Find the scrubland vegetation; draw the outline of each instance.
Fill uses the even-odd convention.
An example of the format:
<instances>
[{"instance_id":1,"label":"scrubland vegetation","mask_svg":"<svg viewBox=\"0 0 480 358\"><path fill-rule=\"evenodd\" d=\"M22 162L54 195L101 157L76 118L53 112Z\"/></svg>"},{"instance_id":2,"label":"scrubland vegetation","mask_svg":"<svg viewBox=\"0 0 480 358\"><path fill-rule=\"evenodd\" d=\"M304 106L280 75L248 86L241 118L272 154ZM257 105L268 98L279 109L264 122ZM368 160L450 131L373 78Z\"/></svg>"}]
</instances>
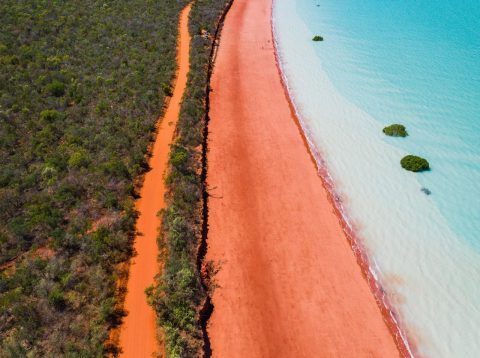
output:
<instances>
[{"instance_id":1,"label":"scrubland vegetation","mask_svg":"<svg viewBox=\"0 0 480 358\"><path fill-rule=\"evenodd\" d=\"M115 283L121 272L118 267L130 257L135 218L135 184L147 168L146 155L165 96L170 94L170 83L174 72L178 14L188 1L121 0L117 1L75 0L60 1L4 0L0 2L0 348L0 357L101 357L114 348L107 345L108 329L117 324L122 313L116 304ZM173 151L172 164L176 166L169 179L176 204L169 207L166 218L169 232L180 230L177 240L170 234L175 264L166 265L169 286L179 284L188 294L179 291L178 296L167 295L169 301L182 299L189 305L197 293L190 290L193 281L198 285L198 276L183 249L197 238L199 178L192 170L197 164L192 146L202 142L204 86L198 86L204 79L207 41L197 36L194 41L193 73L189 82L198 84L190 90L183 110L178 148ZM194 12L195 34L202 28L210 29L220 9L217 5L209 15L207 8L216 1L199 1ZM172 329L195 326L193 308L182 316L183 322L171 321ZM185 155L179 154L186 144Z\"/></svg>"}]
</instances>

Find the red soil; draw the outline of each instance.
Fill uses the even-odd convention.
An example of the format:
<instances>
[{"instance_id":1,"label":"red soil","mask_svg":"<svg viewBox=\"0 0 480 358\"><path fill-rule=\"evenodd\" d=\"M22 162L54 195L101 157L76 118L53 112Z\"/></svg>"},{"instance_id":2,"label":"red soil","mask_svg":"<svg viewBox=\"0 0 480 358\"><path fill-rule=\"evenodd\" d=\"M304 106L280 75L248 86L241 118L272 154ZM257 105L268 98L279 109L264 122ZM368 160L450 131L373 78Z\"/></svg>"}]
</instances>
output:
<instances>
[{"instance_id":1,"label":"red soil","mask_svg":"<svg viewBox=\"0 0 480 358\"><path fill-rule=\"evenodd\" d=\"M136 252L130 267L126 298L124 307L128 313L121 328L120 337L120 344L122 351L122 356L135 358L144 357L151 357L153 353L162 348L157 344L157 330L154 311L147 303L144 289L154 283L154 276L158 273L159 265L157 260L159 252L156 241L160 224L157 214L165 205L164 201L165 187L163 178L168 162L169 147L173 140L175 128L179 115L181 101L186 85L189 68L189 56L190 36L188 30L188 16L190 9L190 4L181 13L179 28L179 37L177 61L178 67L174 90L163 118L159 123L156 138L149 163L151 170L146 174L140 194L141 198L137 201L136 206L139 213L136 228L139 233L135 239L134 247Z\"/></svg>"},{"instance_id":2,"label":"red soil","mask_svg":"<svg viewBox=\"0 0 480 358\"><path fill-rule=\"evenodd\" d=\"M359 266L305 144L291 111L276 64L271 31L271 0L235 0L225 22L212 80L211 108L209 129L208 180L211 196L209 202L209 247L207 259L220 263L220 270L215 279L218 286L213 295L214 311L208 327L213 357L383 357L399 357L399 352Z\"/></svg>"}]
</instances>

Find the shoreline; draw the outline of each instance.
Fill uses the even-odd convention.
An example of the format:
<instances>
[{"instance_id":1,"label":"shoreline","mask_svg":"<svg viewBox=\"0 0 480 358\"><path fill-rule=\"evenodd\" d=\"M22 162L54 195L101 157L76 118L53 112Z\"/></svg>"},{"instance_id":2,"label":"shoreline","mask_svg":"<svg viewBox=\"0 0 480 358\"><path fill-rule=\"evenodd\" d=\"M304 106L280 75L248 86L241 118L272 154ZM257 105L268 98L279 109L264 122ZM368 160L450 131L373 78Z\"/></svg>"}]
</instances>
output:
<instances>
[{"instance_id":1,"label":"shoreline","mask_svg":"<svg viewBox=\"0 0 480 358\"><path fill-rule=\"evenodd\" d=\"M157 328L155 311L147 302L146 289L154 284L154 279L159 271L158 257L160 252L157 242L157 238L161 223L158 213L166 206L164 197L166 190L164 180L164 175L167 168L170 150L169 146L174 140L177 122L179 117L181 101L185 90L189 68L190 35L188 28L188 17L191 7L190 3L180 12L178 20L177 61L177 68L175 78L172 83L173 95L166 101L164 115L157 121L155 139L151 145L149 163L150 169L144 176L138 199L136 200L135 207L139 214L136 223L136 233L133 245L135 255L130 259L127 286L127 291L123 306L127 314L119 328L119 345L121 349L121 356L133 357L142 356L149 356L161 349L164 353L164 344L158 341L161 334Z\"/></svg>"},{"instance_id":2,"label":"shoreline","mask_svg":"<svg viewBox=\"0 0 480 358\"><path fill-rule=\"evenodd\" d=\"M272 356L360 356L394 357L400 353L397 347L362 272L348 240L338 239L346 234L321 178L315 161L295 120L276 60L271 18L272 1L251 2L236 0L226 20L217 56L212 83L208 186L212 188L209 203L209 246L207 260L220 264L215 283L219 286L212 295L215 308L208 326L213 355L234 357L248 354L253 357Z\"/></svg>"},{"instance_id":3,"label":"shoreline","mask_svg":"<svg viewBox=\"0 0 480 358\"><path fill-rule=\"evenodd\" d=\"M335 184L329 172L327 165L316 148L307 127L290 95L290 90L286 76L282 67L282 61L279 54L275 31L275 26L273 20L273 10L276 0L272 0L271 20L270 19L276 64L284 91L290 107L291 112L307 150L316 167L323 186L328 195L328 200L332 206L359 265L365 280L366 280L378 305L386 324L392 335L399 350L403 357L408 357L412 358L417 356L417 350L414 343L409 338L400 320L399 316L387 296L371 265L370 260L364 246L352 227L347 213L336 193Z\"/></svg>"}]
</instances>

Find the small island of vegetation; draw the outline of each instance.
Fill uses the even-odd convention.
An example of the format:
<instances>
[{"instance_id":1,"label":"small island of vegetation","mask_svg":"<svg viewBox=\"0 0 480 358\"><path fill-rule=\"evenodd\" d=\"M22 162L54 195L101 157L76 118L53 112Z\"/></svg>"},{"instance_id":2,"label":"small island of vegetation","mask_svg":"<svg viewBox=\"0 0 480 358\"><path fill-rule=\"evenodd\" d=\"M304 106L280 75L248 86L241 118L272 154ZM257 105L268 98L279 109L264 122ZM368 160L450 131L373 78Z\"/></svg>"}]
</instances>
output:
<instances>
[{"instance_id":1,"label":"small island of vegetation","mask_svg":"<svg viewBox=\"0 0 480 358\"><path fill-rule=\"evenodd\" d=\"M404 137L408 136L408 132L406 130L405 126L400 124L393 124L384 128L383 129L383 133L389 136L398 137Z\"/></svg>"},{"instance_id":2,"label":"small island of vegetation","mask_svg":"<svg viewBox=\"0 0 480 358\"><path fill-rule=\"evenodd\" d=\"M402 158L400 162L402 167L407 170L415 172L419 172L428 170L430 169L429 164L429 163L426 159L413 155L408 155L403 158Z\"/></svg>"},{"instance_id":3,"label":"small island of vegetation","mask_svg":"<svg viewBox=\"0 0 480 358\"><path fill-rule=\"evenodd\" d=\"M322 41L324 40L322 36L316 35L311 39L314 41L318 41L316 42L321 41Z\"/></svg>"}]
</instances>

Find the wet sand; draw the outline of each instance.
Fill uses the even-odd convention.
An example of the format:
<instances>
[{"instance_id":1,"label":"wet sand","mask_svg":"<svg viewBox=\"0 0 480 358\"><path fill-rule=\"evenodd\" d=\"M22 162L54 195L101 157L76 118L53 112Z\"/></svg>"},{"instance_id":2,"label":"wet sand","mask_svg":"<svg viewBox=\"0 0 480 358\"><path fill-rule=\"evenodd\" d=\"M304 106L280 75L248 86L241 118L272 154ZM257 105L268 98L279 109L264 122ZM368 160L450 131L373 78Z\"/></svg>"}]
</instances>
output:
<instances>
[{"instance_id":1,"label":"wet sand","mask_svg":"<svg viewBox=\"0 0 480 358\"><path fill-rule=\"evenodd\" d=\"M221 266L215 280L219 286L213 294L214 311L207 327L214 357L276 357L399 357L399 352L358 264L296 124L277 69L271 31L271 0L235 0L225 22L213 74L209 131L208 184L210 189L208 250L207 257Z\"/></svg>"},{"instance_id":2,"label":"wet sand","mask_svg":"<svg viewBox=\"0 0 480 358\"><path fill-rule=\"evenodd\" d=\"M122 356L135 358L146 357L152 357L153 353L159 350L163 351L163 347L159 347L157 340L157 329L154 310L148 305L146 300L145 289L154 283L154 278L159 269L157 239L160 220L156 215L165 205L164 201L165 187L163 178L168 162L169 147L173 140L175 128L179 115L181 100L185 89L189 67L189 56L190 36L188 30L188 16L190 9L190 4L182 12L180 20L180 31L177 57L178 67L174 89L163 119L159 120L158 131L152 150L152 156L149 161L151 169L145 176L139 199L135 204L139 214L136 226L139 235L135 238L134 247L137 254L133 257L129 272L126 297L124 307L128 314L125 318L120 333L120 346L122 350Z\"/></svg>"}]
</instances>

